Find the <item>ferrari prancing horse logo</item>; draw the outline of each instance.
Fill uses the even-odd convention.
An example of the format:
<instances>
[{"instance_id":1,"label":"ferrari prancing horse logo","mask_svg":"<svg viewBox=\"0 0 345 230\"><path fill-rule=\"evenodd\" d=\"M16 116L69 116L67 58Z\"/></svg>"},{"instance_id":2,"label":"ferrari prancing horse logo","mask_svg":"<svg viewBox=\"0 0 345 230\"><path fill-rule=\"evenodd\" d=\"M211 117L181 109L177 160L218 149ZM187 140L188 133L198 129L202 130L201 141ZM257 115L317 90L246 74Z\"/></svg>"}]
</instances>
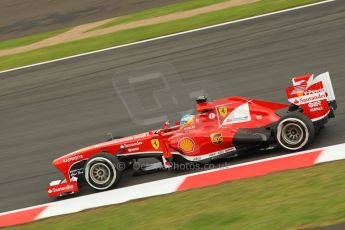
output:
<instances>
[{"instance_id":1,"label":"ferrari prancing horse logo","mask_svg":"<svg viewBox=\"0 0 345 230\"><path fill-rule=\"evenodd\" d=\"M220 114L222 117L226 117L228 113L227 107L226 106L222 106L218 108L218 110Z\"/></svg>"},{"instance_id":2,"label":"ferrari prancing horse logo","mask_svg":"<svg viewBox=\"0 0 345 230\"><path fill-rule=\"evenodd\" d=\"M151 143L154 149L158 150L160 145L159 142L159 140L157 139L153 139L152 138Z\"/></svg>"}]
</instances>

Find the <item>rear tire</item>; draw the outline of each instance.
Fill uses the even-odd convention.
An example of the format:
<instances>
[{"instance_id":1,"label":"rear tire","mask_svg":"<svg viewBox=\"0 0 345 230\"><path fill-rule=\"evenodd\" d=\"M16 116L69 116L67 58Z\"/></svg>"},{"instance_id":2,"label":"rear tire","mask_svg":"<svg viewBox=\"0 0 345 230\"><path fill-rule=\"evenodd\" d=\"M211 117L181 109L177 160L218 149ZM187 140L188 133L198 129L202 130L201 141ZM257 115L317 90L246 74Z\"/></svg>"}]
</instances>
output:
<instances>
[{"instance_id":1,"label":"rear tire","mask_svg":"<svg viewBox=\"0 0 345 230\"><path fill-rule=\"evenodd\" d=\"M101 191L111 188L117 184L120 178L121 174L121 170L119 169L120 163L116 158L107 153L101 153L92 157L86 162L84 170L85 181L86 181L88 185L94 189Z\"/></svg>"},{"instance_id":2,"label":"rear tire","mask_svg":"<svg viewBox=\"0 0 345 230\"><path fill-rule=\"evenodd\" d=\"M313 124L311 120L302 113L298 112L292 112L285 115L279 120L275 130L275 138L280 147L292 151L300 150L304 148L310 144L313 139L315 135L315 129Z\"/></svg>"}]
</instances>

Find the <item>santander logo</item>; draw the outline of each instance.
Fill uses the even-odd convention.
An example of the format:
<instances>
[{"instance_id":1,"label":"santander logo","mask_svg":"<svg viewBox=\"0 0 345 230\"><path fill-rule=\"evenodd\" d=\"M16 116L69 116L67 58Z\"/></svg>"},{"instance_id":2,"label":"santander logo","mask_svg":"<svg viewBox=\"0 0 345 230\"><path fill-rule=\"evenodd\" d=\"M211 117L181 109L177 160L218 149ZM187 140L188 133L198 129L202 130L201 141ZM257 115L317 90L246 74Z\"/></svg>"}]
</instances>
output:
<instances>
[{"instance_id":1,"label":"santander logo","mask_svg":"<svg viewBox=\"0 0 345 230\"><path fill-rule=\"evenodd\" d=\"M64 187L52 188L48 190L48 193L54 193L52 192L56 193L54 192L60 192L72 189L75 187L72 185L68 185Z\"/></svg>"},{"instance_id":2,"label":"santander logo","mask_svg":"<svg viewBox=\"0 0 345 230\"><path fill-rule=\"evenodd\" d=\"M327 99L326 93L324 92L318 92L320 93L308 94L304 96L298 97L297 97L289 99L290 102L297 105L304 104L312 102L319 101L326 99Z\"/></svg>"}]
</instances>

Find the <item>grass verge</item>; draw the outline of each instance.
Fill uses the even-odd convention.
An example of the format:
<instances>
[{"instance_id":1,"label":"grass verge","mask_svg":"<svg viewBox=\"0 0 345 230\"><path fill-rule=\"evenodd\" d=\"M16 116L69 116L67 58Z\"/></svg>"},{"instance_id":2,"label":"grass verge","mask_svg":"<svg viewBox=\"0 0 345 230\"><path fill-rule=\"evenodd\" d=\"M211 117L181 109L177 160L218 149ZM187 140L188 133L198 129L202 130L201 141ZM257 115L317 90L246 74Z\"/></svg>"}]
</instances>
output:
<instances>
[{"instance_id":1,"label":"grass verge","mask_svg":"<svg viewBox=\"0 0 345 230\"><path fill-rule=\"evenodd\" d=\"M345 185L344 181L345 169L345 160L312 167L271 174L261 177L236 181L215 186L176 193L164 196L155 197L107 207L90 210L70 215L52 218L29 224L11 228L20 230L61 229L163 229L186 229L246 229L253 230L257 229L270 230L296 229L335 224L345 221Z\"/></svg>"},{"instance_id":2,"label":"grass verge","mask_svg":"<svg viewBox=\"0 0 345 230\"><path fill-rule=\"evenodd\" d=\"M62 29L56 30L49 32L42 33L35 35L22 37L22 38L0 41L0 50L5 49L13 48L31 44L57 35L67 31L70 28L64 28Z\"/></svg>"},{"instance_id":3,"label":"grass verge","mask_svg":"<svg viewBox=\"0 0 345 230\"><path fill-rule=\"evenodd\" d=\"M173 4L167 6L156 8L150 9L140 12L126 16L122 16L102 25L90 30L91 31L110 27L121 24L127 23L144 19L152 18L170 14L172 13L190 10L222 2L226 1L228 0L192 0L184 2Z\"/></svg>"},{"instance_id":4,"label":"grass verge","mask_svg":"<svg viewBox=\"0 0 345 230\"><path fill-rule=\"evenodd\" d=\"M317 2L321 0L262 0L258 2L246 5L225 9L218 11L207 13L189 18L153 25L126 30L114 33L61 44L35 50L17 54L0 57L0 70L8 69L36 63L55 59L100 49L147 39L206 26L262 14L306 4Z\"/></svg>"}]
</instances>

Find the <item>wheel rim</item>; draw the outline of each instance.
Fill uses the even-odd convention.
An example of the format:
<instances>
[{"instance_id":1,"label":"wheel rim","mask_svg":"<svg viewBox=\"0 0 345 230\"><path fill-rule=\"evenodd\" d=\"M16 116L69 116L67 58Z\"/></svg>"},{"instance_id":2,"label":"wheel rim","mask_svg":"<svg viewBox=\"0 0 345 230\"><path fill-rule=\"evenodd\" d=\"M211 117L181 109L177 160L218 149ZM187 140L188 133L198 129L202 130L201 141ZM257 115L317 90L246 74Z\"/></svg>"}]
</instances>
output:
<instances>
[{"instance_id":1,"label":"wheel rim","mask_svg":"<svg viewBox=\"0 0 345 230\"><path fill-rule=\"evenodd\" d=\"M105 190L111 187L115 182L117 178L117 172L113 163L108 159L104 157L100 156L89 160L85 167L85 178L88 185L97 190ZM102 172L101 174L99 173Z\"/></svg>"},{"instance_id":2,"label":"wheel rim","mask_svg":"<svg viewBox=\"0 0 345 230\"><path fill-rule=\"evenodd\" d=\"M309 131L305 123L299 119L295 118L286 118L279 123L277 129L277 134L276 138L280 145L286 149L291 150L297 150L302 148L307 144L309 137Z\"/></svg>"},{"instance_id":3,"label":"wheel rim","mask_svg":"<svg viewBox=\"0 0 345 230\"><path fill-rule=\"evenodd\" d=\"M294 123L289 123L285 125L282 130L282 137L284 141L288 144L293 145L297 145L303 140L304 136L303 130L302 129L298 124Z\"/></svg>"},{"instance_id":4,"label":"wheel rim","mask_svg":"<svg viewBox=\"0 0 345 230\"><path fill-rule=\"evenodd\" d=\"M92 165L90 169L90 176L92 180L96 183L101 185L105 184L110 180L111 176L110 169L106 164L102 163L96 163Z\"/></svg>"}]
</instances>

